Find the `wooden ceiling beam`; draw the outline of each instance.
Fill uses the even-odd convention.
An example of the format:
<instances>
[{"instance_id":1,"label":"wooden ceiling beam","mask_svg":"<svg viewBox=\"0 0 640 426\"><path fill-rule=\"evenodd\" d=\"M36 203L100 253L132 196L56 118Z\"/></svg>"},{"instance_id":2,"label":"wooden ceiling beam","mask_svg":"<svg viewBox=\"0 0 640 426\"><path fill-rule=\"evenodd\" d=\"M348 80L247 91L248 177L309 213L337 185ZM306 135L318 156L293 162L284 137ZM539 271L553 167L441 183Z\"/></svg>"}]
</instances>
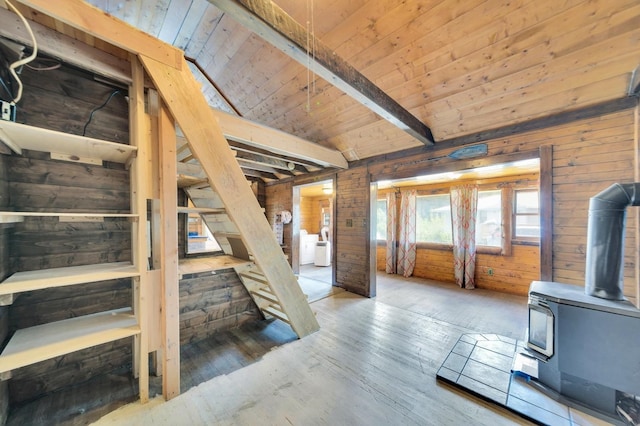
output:
<instances>
[{"instance_id":1,"label":"wooden ceiling beam","mask_svg":"<svg viewBox=\"0 0 640 426\"><path fill-rule=\"evenodd\" d=\"M312 35L306 29L270 0L207 0L212 4L231 16L247 28L257 34L293 59L306 67L312 62L312 71L363 105L426 145L434 144L434 139L430 128L403 107L357 70ZM307 45L314 45L314 54L309 56Z\"/></svg>"},{"instance_id":2,"label":"wooden ceiling beam","mask_svg":"<svg viewBox=\"0 0 640 426\"><path fill-rule=\"evenodd\" d=\"M67 63L92 72L103 77L127 84L131 82L130 64L127 60L116 57L35 22L29 21L30 26L38 42L38 48L49 56ZM0 36L4 37L26 46L32 47L32 40L19 17L14 13L0 7Z\"/></svg>"},{"instance_id":3,"label":"wooden ceiling beam","mask_svg":"<svg viewBox=\"0 0 640 426\"><path fill-rule=\"evenodd\" d=\"M236 151L236 157L239 161L242 160L247 163L251 163L261 165L268 167L272 169L282 170L289 174L292 170L291 171L289 167L287 162L283 160L279 160L267 157L257 154L244 151Z\"/></svg>"},{"instance_id":4,"label":"wooden ceiling beam","mask_svg":"<svg viewBox=\"0 0 640 426\"><path fill-rule=\"evenodd\" d=\"M180 70L183 64L183 51L168 44L138 29L133 27L95 7L83 1L73 0L17 0L22 4L48 16L80 30L87 34L95 37L133 54L141 54L174 68Z\"/></svg>"},{"instance_id":5,"label":"wooden ceiling beam","mask_svg":"<svg viewBox=\"0 0 640 426\"><path fill-rule=\"evenodd\" d=\"M286 133L216 109L211 109L218 121L225 138L251 146L265 149L273 153L295 157L319 164L325 167L334 167L348 169L348 162L339 151L327 148Z\"/></svg>"},{"instance_id":6,"label":"wooden ceiling beam","mask_svg":"<svg viewBox=\"0 0 640 426\"><path fill-rule=\"evenodd\" d=\"M230 146L236 153L245 152L251 154L257 154L265 158L281 161L284 161L287 165L287 169L289 169L289 163L294 164L294 169L303 173L318 171L322 170L323 168L312 162L289 156L283 155L276 155L266 150L255 147L247 146L239 142L228 140Z\"/></svg>"}]
</instances>

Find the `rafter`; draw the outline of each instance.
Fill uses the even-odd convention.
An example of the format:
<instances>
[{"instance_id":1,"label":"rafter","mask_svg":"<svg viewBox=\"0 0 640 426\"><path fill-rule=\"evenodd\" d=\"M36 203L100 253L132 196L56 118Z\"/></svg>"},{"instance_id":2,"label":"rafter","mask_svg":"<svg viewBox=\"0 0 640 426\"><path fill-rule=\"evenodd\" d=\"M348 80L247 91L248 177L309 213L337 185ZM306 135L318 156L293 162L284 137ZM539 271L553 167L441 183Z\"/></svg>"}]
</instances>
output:
<instances>
[{"instance_id":1,"label":"rafter","mask_svg":"<svg viewBox=\"0 0 640 426\"><path fill-rule=\"evenodd\" d=\"M304 66L308 66L310 60L315 73L371 110L426 145L434 144L434 139L430 128L413 115L357 70L342 59L320 41L316 39L312 40L314 51L313 57L309 57L306 47L310 38L314 38L306 29L270 0L207 0L212 4L231 16L247 28L259 35L264 39Z\"/></svg>"}]
</instances>

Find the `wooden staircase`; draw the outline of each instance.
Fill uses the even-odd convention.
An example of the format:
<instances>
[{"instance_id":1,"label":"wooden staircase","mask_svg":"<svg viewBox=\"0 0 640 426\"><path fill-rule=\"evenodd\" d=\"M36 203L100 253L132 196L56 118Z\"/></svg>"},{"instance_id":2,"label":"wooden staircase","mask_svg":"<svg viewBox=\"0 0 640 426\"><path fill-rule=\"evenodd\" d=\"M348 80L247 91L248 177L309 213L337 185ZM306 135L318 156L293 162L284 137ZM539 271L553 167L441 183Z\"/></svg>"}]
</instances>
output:
<instances>
[{"instance_id":1,"label":"wooden staircase","mask_svg":"<svg viewBox=\"0 0 640 426\"><path fill-rule=\"evenodd\" d=\"M235 267L233 268L256 304L266 318L274 317L291 325L289 317L286 313L286 309L276 295L270 283L260 269L253 261L253 257L248 251L243 241L241 234L227 213L220 198L206 182L202 182L194 186L183 188L195 207L191 212L199 213L204 222L224 252L226 254L237 258L251 261L251 263ZM190 167L198 165L190 163ZM184 181L184 175L180 179Z\"/></svg>"},{"instance_id":2,"label":"wooden staircase","mask_svg":"<svg viewBox=\"0 0 640 426\"><path fill-rule=\"evenodd\" d=\"M192 164L188 165L194 180L200 182L187 190L188 195L226 254L252 261L248 266L235 267L238 275L264 314L275 317L288 323L300 338L317 331L319 325L275 236L235 157L199 87L185 61L180 69L165 65L153 59L141 55L140 59L162 98L188 141L188 149L201 166L202 173Z\"/></svg>"}]
</instances>

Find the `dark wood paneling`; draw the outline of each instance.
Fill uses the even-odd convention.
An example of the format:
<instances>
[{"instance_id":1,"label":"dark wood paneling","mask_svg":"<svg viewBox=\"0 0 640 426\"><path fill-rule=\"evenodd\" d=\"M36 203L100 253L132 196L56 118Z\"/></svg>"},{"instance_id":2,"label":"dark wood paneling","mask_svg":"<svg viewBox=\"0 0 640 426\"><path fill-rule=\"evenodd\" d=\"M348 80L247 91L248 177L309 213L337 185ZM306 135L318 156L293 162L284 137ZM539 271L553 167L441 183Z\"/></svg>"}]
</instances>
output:
<instances>
[{"instance_id":1,"label":"dark wood paneling","mask_svg":"<svg viewBox=\"0 0 640 426\"><path fill-rule=\"evenodd\" d=\"M41 396L85 381L97 376L125 367L130 368L131 356L132 338L127 338L55 358L13 371L13 377L9 382L10 398L11 404L18 404L32 400Z\"/></svg>"},{"instance_id":2,"label":"dark wood paneling","mask_svg":"<svg viewBox=\"0 0 640 426\"><path fill-rule=\"evenodd\" d=\"M0 204L18 211L77 211L102 213L129 212L129 174L122 165L109 163L100 166L50 160L48 153L25 151L22 155L0 156ZM126 219L106 219L102 222L62 222L52 217L29 217L23 222L0 229L0 249L2 272L11 268L10 272L130 260L130 222ZM96 81L93 77L63 66L57 70L41 73L24 68L22 78L25 85L23 98L18 109L18 121L30 125L81 135L92 110L102 104L114 89ZM131 279L125 279L42 290L19 294L12 305L0 312L9 332L40 324L131 305ZM16 370L8 384L11 403L19 403L119 368L131 368L131 338L118 341L52 359ZM86 135L111 141L128 143L128 107L124 97L117 95L102 109L95 112Z\"/></svg>"},{"instance_id":3,"label":"dark wood paneling","mask_svg":"<svg viewBox=\"0 0 640 426\"><path fill-rule=\"evenodd\" d=\"M180 281L180 338L181 344L192 343L209 337L216 333L237 327L246 322L261 318L260 312L234 271L230 270L216 271L217 274L203 273L185 277Z\"/></svg>"},{"instance_id":4,"label":"dark wood paneling","mask_svg":"<svg viewBox=\"0 0 640 426\"><path fill-rule=\"evenodd\" d=\"M337 231L334 246L337 253L336 260L336 284L350 291L367 297L370 295L369 270L369 177L367 167L352 169L337 174L335 199L336 205L336 213L335 226Z\"/></svg>"},{"instance_id":5,"label":"dark wood paneling","mask_svg":"<svg viewBox=\"0 0 640 426\"><path fill-rule=\"evenodd\" d=\"M269 223L273 226L276 214L284 210L293 211L293 191L292 182L289 181L282 184L269 185L265 187L266 199L266 204L265 213ZM283 229L283 251L288 257L290 264L292 259L291 246L292 248L292 228L291 224L286 224Z\"/></svg>"},{"instance_id":6,"label":"dark wood paneling","mask_svg":"<svg viewBox=\"0 0 640 426\"><path fill-rule=\"evenodd\" d=\"M13 225L6 225L0 224L0 280L3 280L11 274L10 267L9 256L10 234L13 229ZM0 154L0 209L9 205L8 179L7 172L7 156ZM8 382L4 381L0 383L0 424L5 424L9 411L9 395ZM0 308L0 347L3 347L9 331L9 311L8 307L4 306Z\"/></svg>"},{"instance_id":7,"label":"dark wood paneling","mask_svg":"<svg viewBox=\"0 0 640 426\"><path fill-rule=\"evenodd\" d=\"M92 111L104 104L116 88L95 81L92 75L64 66L56 70L50 71L45 74L24 68L21 77L25 86L23 98L18 107L17 121L40 127L81 135ZM107 105L95 112L86 130L86 135L92 137L115 142L128 143L129 139L128 128L128 103L124 96L126 91L121 90L119 94L114 95Z\"/></svg>"}]
</instances>

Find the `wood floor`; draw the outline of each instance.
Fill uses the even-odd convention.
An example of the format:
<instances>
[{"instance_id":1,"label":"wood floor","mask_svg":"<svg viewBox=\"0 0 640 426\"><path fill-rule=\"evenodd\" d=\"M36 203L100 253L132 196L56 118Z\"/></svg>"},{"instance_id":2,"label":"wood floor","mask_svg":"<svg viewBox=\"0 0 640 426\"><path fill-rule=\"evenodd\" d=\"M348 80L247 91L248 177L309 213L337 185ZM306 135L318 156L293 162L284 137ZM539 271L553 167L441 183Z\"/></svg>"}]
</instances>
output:
<instances>
[{"instance_id":1,"label":"wood floor","mask_svg":"<svg viewBox=\"0 0 640 426\"><path fill-rule=\"evenodd\" d=\"M426 425L458 424L493 425L524 423L520 418L436 381L435 373L460 335L470 331L502 334L511 337L522 338L526 321L526 299L482 290L462 290L452 285L378 275L378 295L376 299L368 299L344 292L313 302L312 307L321 325L321 331L298 341L292 331L280 321L266 322L200 343L182 352L182 389L195 386L169 402L157 398L143 406L134 401L97 421L97 425L124 424L190 425L195 424L248 425L329 425L338 424L367 425L405 424ZM81 390L61 398L58 404L66 407L66 417L54 423L85 424L103 413L78 403ZM9 424L33 424L35 419L49 420L43 424L51 424L54 408L31 406L31 421L12 413ZM126 392L121 391L120 405L127 402ZM98 390L93 388L93 394L98 400Z\"/></svg>"}]
</instances>

